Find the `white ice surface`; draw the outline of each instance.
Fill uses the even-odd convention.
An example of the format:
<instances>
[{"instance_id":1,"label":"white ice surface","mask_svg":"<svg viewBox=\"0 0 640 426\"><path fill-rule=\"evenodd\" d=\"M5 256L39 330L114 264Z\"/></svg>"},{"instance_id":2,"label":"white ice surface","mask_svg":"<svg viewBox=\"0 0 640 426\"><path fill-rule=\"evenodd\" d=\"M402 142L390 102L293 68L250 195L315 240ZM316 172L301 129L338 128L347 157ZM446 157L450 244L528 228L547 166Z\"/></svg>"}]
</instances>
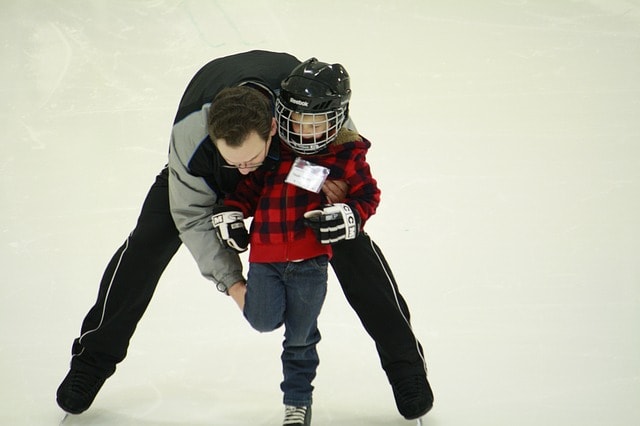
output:
<instances>
[{"instance_id":1,"label":"white ice surface","mask_svg":"<svg viewBox=\"0 0 640 426\"><path fill-rule=\"evenodd\" d=\"M423 423L430 426L628 426L640 424L640 2L636 0L327 1L3 0L0 5L0 214L0 425L58 425L63 416L55 402L55 391L68 366L70 345L94 299L105 264L133 227L145 193L165 161L170 127L180 95L194 72L211 58L250 49L269 49L345 64L353 79L352 114L361 132L375 143L369 157L383 192L383 203L367 229L384 250L412 310L414 328L425 348L437 404ZM67 419L65 425L278 425L281 419L279 332L259 336L244 321L235 307L200 276L188 252L182 248L163 276L154 299L132 341L129 354L87 413ZM330 291L320 322L323 336L314 407L314 425L410 425L399 416L372 344L332 277Z\"/></svg>"}]
</instances>

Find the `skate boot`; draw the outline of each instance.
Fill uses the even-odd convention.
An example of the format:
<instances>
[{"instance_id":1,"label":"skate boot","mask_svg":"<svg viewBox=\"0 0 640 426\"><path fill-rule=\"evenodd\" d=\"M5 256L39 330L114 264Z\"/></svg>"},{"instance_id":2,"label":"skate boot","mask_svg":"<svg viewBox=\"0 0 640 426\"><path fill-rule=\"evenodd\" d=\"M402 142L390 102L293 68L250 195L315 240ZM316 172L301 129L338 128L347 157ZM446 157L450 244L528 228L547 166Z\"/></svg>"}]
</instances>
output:
<instances>
[{"instance_id":1,"label":"skate boot","mask_svg":"<svg viewBox=\"0 0 640 426\"><path fill-rule=\"evenodd\" d=\"M423 416L432 408L434 397L429 383L426 377L422 375L415 375L392 381L391 385L398 410L402 416L409 420L417 419Z\"/></svg>"},{"instance_id":2,"label":"skate boot","mask_svg":"<svg viewBox=\"0 0 640 426\"><path fill-rule=\"evenodd\" d=\"M309 426L311 423L311 406L305 407L297 407L293 406L285 405L285 415L283 423L283 426Z\"/></svg>"},{"instance_id":3,"label":"skate boot","mask_svg":"<svg viewBox=\"0 0 640 426\"><path fill-rule=\"evenodd\" d=\"M102 376L88 370L84 370L75 368L71 368L69 372L58 388L57 393L57 404L66 412L72 414L80 414L89 408L107 378L106 376Z\"/></svg>"}]
</instances>

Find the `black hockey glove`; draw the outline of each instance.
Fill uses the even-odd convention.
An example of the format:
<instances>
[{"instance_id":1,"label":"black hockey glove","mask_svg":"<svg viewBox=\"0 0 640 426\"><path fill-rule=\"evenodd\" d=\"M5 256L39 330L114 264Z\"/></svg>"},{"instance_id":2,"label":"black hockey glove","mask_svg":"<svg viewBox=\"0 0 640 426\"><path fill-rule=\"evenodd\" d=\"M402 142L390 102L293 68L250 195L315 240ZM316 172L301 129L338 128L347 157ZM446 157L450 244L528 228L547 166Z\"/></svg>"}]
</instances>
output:
<instances>
[{"instance_id":1,"label":"black hockey glove","mask_svg":"<svg viewBox=\"0 0 640 426\"><path fill-rule=\"evenodd\" d=\"M249 235L244 223L244 217L241 211L227 206L215 207L211 220L217 236L220 241L223 245L232 249L240 253L247 250L249 243Z\"/></svg>"},{"instance_id":2,"label":"black hockey glove","mask_svg":"<svg viewBox=\"0 0 640 426\"><path fill-rule=\"evenodd\" d=\"M356 238L360 231L360 219L359 214L348 205L343 203L335 203L337 204L327 205L321 210L315 210L309 211L304 214L304 221L306 225L313 229L319 241L323 244L329 244L344 240L351 240Z\"/></svg>"}]
</instances>

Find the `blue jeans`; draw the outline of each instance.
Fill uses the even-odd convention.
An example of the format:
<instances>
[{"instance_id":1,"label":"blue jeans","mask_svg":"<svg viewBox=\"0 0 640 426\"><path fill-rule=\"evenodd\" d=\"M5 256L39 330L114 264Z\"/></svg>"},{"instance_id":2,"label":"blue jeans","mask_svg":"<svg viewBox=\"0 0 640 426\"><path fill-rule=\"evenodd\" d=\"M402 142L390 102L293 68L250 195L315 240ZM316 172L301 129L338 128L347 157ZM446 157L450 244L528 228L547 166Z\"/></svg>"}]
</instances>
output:
<instances>
[{"instance_id":1,"label":"blue jeans","mask_svg":"<svg viewBox=\"0 0 640 426\"><path fill-rule=\"evenodd\" d=\"M285 405L302 406L311 406L313 387L311 383L315 377L319 361L316 346L321 337L317 325L317 319L325 299L327 288L327 274L328 256L321 256L298 262L262 263L251 263L248 274L247 287L244 310L244 314L252 327L261 332L272 331L285 324L282 359L284 379L280 386L284 394L283 401Z\"/></svg>"}]
</instances>

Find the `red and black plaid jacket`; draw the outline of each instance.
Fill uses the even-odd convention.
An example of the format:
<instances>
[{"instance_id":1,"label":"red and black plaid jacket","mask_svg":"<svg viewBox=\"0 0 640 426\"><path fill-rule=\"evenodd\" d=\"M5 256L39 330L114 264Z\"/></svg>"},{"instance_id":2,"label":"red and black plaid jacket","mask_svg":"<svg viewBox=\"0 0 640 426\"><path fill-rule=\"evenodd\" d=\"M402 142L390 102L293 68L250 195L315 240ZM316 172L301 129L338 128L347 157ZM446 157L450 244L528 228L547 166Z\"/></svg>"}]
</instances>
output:
<instances>
[{"instance_id":1,"label":"red and black plaid jacket","mask_svg":"<svg viewBox=\"0 0 640 426\"><path fill-rule=\"evenodd\" d=\"M246 217L254 216L251 229L249 261L258 263L279 262L307 259L325 254L331 256L331 245L321 245L311 229L303 224L303 214L310 210L321 208L327 201L322 191L317 194L284 182L297 155L281 142L280 163L272 170L259 169L249 175L238 184L236 191L225 198L224 204L241 210ZM349 191L344 202L359 214L362 227L370 216L374 214L380 200L380 191L375 180L371 175L366 155L371 142L351 131L346 142L333 142L323 153L314 155L305 155L304 159L318 165L324 166L330 170L328 179L345 180L349 186ZM272 143L277 143L275 136Z\"/></svg>"}]
</instances>

